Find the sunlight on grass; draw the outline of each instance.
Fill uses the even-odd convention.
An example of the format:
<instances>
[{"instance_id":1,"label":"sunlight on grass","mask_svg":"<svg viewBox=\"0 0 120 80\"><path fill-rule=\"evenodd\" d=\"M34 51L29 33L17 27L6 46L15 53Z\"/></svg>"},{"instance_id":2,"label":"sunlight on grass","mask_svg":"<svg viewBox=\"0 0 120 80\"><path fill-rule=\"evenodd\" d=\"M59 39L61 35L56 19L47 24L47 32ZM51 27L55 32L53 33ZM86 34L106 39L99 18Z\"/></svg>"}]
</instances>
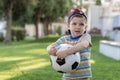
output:
<instances>
[{"instance_id":1,"label":"sunlight on grass","mask_svg":"<svg viewBox=\"0 0 120 80\"><path fill-rule=\"evenodd\" d=\"M34 53L43 54L47 51L44 49L35 49L33 50L34 49L25 51L25 53Z\"/></svg>"},{"instance_id":2,"label":"sunlight on grass","mask_svg":"<svg viewBox=\"0 0 120 80\"><path fill-rule=\"evenodd\" d=\"M21 66L17 67L19 68L19 70L27 71L33 69L46 67L44 66L47 66L51 64L48 62L41 63L43 62L39 63L41 62L34 64L30 64L27 66Z\"/></svg>"},{"instance_id":3,"label":"sunlight on grass","mask_svg":"<svg viewBox=\"0 0 120 80\"><path fill-rule=\"evenodd\" d=\"M29 60L19 63L19 65L29 65L30 63L30 65L38 63L40 64L40 62L45 62L47 60L45 59L37 59L35 60Z\"/></svg>"},{"instance_id":4,"label":"sunlight on grass","mask_svg":"<svg viewBox=\"0 0 120 80\"><path fill-rule=\"evenodd\" d=\"M12 57L11 55L9 56L4 56L0 57L0 62L4 64L1 64L3 65L5 64L7 66L3 67L0 68L5 70L1 70L0 73L0 80L10 80L8 79L13 78L19 76L24 75L24 73L26 73L32 70L34 70L38 69L43 68L50 65L50 62L44 57L40 57L46 55L46 50L44 49L40 49L36 48L38 49L34 48L36 49L33 48L28 50L22 51L21 51L22 49L23 48L19 48L21 49L19 52L14 51L16 52L12 52L17 54L12 54ZM8 65L11 63L14 63L12 64L11 65L11 66ZM16 48L15 45L14 48ZM6 63L10 63L8 64ZM3 55L3 52L2 53Z\"/></svg>"},{"instance_id":5,"label":"sunlight on grass","mask_svg":"<svg viewBox=\"0 0 120 80\"><path fill-rule=\"evenodd\" d=\"M29 59L29 57L0 57L0 62L1 62L5 61L3 62L8 61L15 61L20 60Z\"/></svg>"},{"instance_id":6,"label":"sunlight on grass","mask_svg":"<svg viewBox=\"0 0 120 80\"><path fill-rule=\"evenodd\" d=\"M1 44L3 46L0 46L0 80L61 80L62 74L58 73L54 70L52 69L51 64L49 58L49 56L46 51L46 47L58 38L59 37L55 37L51 35L49 37L43 38L38 41L30 40L32 41L27 40L29 41L17 42L12 42L15 44L8 46ZM93 45L94 45L92 49L92 57L90 61L90 63L92 64L92 68L93 78L92 76L91 80L119 80L120 78L120 61L116 61L111 59L112 58L107 58L107 57L100 54L99 51L99 40L103 38L96 37L94 38L93 39Z\"/></svg>"},{"instance_id":7,"label":"sunlight on grass","mask_svg":"<svg viewBox=\"0 0 120 80\"><path fill-rule=\"evenodd\" d=\"M91 64L95 64L95 60L91 59L90 62Z\"/></svg>"},{"instance_id":8,"label":"sunlight on grass","mask_svg":"<svg viewBox=\"0 0 120 80\"><path fill-rule=\"evenodd\" d=\"M1 75L0 73L0 80L6 80L12 77L12 76L8 74L9 75Z\"/></svg>"},{"instance_id":9,"label":"sunlight on grass","mask_svg":"<svg viewBox=\"0 0 120 80\"><path fill-rule=\"evenodd\" d=\"M0 74L0 80L5 80L15 77L22 75L24 74L22 73L26 73L28 71L32 71L30 70L36 69L43 68L51 64L49 63L51 62L44 60L46 59L40 59L32 60L34 59L30 60L32 59L27 59L27 62L26 60L21 62L16 63L18 64L13 64L16 65L11 68L12 69L1 71ZM17 60L17 57L16 59L13 59L9 58L12 60ZM25 59L23 58L18 58L19 59Z\"/></svg>"},{"instance_id":10,"label":"sunlight on grass","mask_svg":"<svg viewBox=\"0 0 120 80\"><path fill-rule=\"evenodd\" d=\"M38 59L36 60L31 60L22 62L17 65L19 70L22 70L27 71L32 69L41 68L45 67L46 66L50 65L50 62L45 60L46 59Z\"/></svg>"},{"instance_id":11,"label":"sunlight on grass","mask_svg":"<svg viewBox=\"0 0 120 80\"><path fill-rule=\"evenodd\" d=\"M1 72L0 73L0 80L8 80L13 77L21 74L19 71L14 72L16 71L3 71Z\"/></svg>"}]
</instances>

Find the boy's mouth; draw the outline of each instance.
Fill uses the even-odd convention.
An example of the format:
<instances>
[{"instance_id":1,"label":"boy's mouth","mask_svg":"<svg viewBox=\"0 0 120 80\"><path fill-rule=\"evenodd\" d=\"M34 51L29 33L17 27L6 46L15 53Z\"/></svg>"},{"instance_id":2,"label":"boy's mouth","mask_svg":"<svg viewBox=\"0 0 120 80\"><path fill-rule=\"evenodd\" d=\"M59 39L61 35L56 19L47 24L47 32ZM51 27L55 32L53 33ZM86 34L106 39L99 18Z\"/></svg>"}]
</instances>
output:
<instances>
[{"instance_id":1,"label":"boy's mouth","mask_svg":"<svg viewBox=\"0 0 120 80\"><path fill-rule=\"evenodd\" d=\"M76 33L80 33L80 31L75 31Z\"/></svg>"}]
</instances>

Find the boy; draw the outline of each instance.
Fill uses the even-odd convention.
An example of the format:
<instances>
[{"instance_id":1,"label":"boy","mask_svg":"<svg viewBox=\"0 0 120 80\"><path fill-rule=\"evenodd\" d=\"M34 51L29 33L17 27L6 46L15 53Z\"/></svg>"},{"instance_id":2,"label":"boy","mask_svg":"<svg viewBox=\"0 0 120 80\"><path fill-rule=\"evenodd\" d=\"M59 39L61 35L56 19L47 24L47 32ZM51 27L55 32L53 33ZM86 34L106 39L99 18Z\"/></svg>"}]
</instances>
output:
<instances>
[{"instance_id":1,"label":"boy","mask_svg":"<svg viewBox=\"0 0 120 80\"><path fill-rule=\"evenodd\" d=\"M91 43L91 39L90 35L86 33L87 29L87 18L83 11L77 8L70 11L70 12L68 16L68 22L67 27L70 32L70 35L64 36L60 38L54 43L47 47L47 50L50 55L52 55L57 56L62 59L71 54L76 52L80 52L81 61L79 66L76 71L68 73L64 73L63 76L62 80L90 80L90 78L92 75L91 71L90 58L90 48L92 44ZM61 45L59 44L64 44L64 43L68 44L72 44L74 46L72 47L62 51L57 51L57 46Z\"/></svg>"}]
</instances>

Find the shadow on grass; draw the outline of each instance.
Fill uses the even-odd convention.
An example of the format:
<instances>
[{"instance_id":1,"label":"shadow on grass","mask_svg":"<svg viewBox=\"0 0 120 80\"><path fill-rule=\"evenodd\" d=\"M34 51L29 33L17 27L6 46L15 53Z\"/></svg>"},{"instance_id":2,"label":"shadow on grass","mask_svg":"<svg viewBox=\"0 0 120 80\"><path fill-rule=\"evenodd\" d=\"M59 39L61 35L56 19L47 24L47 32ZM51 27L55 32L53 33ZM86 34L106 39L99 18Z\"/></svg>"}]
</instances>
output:
<instances>
[{"instance_id":1,"label":"shadow on grass","mask_svg":"<svg viewBox=\"0 0 120 80\"><path fill-rule=\"evenodd\" d=\"M59 73L55 71L50 67L52 66L46 66L42 68L33 69L29 71L24 71L21 73L22 74L9 79L7 80L61 80L62 74Z\"/></svg>"},{"instance_id":2,"label":"shadow on grass","mask_svg":"<svg viewBox=\"0 0 120 80\"><path fill-rule=\"evenodd\" d=\"M46 37L41 39L36 41L37 40L27 40L15 43L13 45L9 46L0 46L0 57L4 60L0 62L0 72L5 72L7 71L12 73L8 75L12 76L11 77L6 79L9 80L61 80L62 74L59 73L53 70L51 66L46 62L49 62L49 56L45 50L48 44L53 42L57 40L58 37ZM92 42L93 44L92 48L92 52L91 56L94 61L95 59L95 64L92 65L93 78L90 80L119 80L120 78L119 74L120 76L119 70L120 72L120 66L119 61L116 61L106 57L106 56L101 55L99 52L99 40L105 38L95 37L97 38L92 38ZM45 63L47 63L47 65L43 66L41 65ZM31 68L29 69L30 66L33 67L35 66L35 68ZM16 68L15 71L14 73L14 68ZM4 73L2 75L6 74L8 73ZM8 58L7 62L6 59L6 58ZM15 58L19 58L20 59L15 59Z\"/></svg>"},{"instance_id":3,"label":"shadow on grass","mask_svg":"<svg viewBox=\"0 0 120 80\"><path fill-rule=\"evenodd\" d=\"M23 64L27 65L26 66L31 64L34 63L38 64L39 63L45 62L49 62L49 55L45 54L32 54L26 53L28 54L23 54L19 55L15 54L17 55L8 55L2 58L6 59L2 61L0 61L0 72L4 71L8 71L13 69L13 67L16 68L19 66L21 66Z\"/></svg>"},{"instance_id":4,"label":"shadow on grass","mask_svg":"<svg viewBox=\"0 0 120 80\"><path fill-rule=\"evenodd\" d=\"M44 37L46 38L42 38L38 40L26 40L18 42L13 42L13 44L9 46L8 46L1 44L0 45L0 49L1 53L0 55L1 59L0 64L0 76L8 75L12 77L7 78L6 76L7 80L60 80L62 76L63 75L59 73L55 71L54 71L50 65L49 55L48 55L46 51L46 47L51 43L57 40L59 38L57 37ZM43 65L45 64L46 66Z\"/></svg>"}]
</instances>

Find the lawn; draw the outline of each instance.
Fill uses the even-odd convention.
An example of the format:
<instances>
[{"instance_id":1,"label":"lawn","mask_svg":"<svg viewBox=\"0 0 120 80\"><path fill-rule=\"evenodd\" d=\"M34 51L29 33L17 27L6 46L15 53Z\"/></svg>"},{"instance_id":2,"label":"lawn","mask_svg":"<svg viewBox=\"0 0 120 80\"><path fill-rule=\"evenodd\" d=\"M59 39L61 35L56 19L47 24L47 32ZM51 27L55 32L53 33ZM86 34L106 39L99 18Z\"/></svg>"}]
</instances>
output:
<instances>
[{"instance_id":1,"label":"lawn","mask_svg":"<svg viewBox=\"0 0 120 80\"><path fill-rule=\"evenodd\" d=\"M12 45L8 46L3 44L4 43L0 43L0 80L61 80L62 74L57 72L53 70L50 63L49 56L46 51L46 47L53 42L57 40L58 37L53 36L51 37L46 37L39 40L29 39L23 40L25 41L17 42L13 42ZM92 53L91 60L92 66L93 78L90 80L119 80L120 78L120 61L116 61L110 58L108 58L99 53L99 40L104 38L92 38L93 45L92 49Z\"/></svg>"}]
</instances>

